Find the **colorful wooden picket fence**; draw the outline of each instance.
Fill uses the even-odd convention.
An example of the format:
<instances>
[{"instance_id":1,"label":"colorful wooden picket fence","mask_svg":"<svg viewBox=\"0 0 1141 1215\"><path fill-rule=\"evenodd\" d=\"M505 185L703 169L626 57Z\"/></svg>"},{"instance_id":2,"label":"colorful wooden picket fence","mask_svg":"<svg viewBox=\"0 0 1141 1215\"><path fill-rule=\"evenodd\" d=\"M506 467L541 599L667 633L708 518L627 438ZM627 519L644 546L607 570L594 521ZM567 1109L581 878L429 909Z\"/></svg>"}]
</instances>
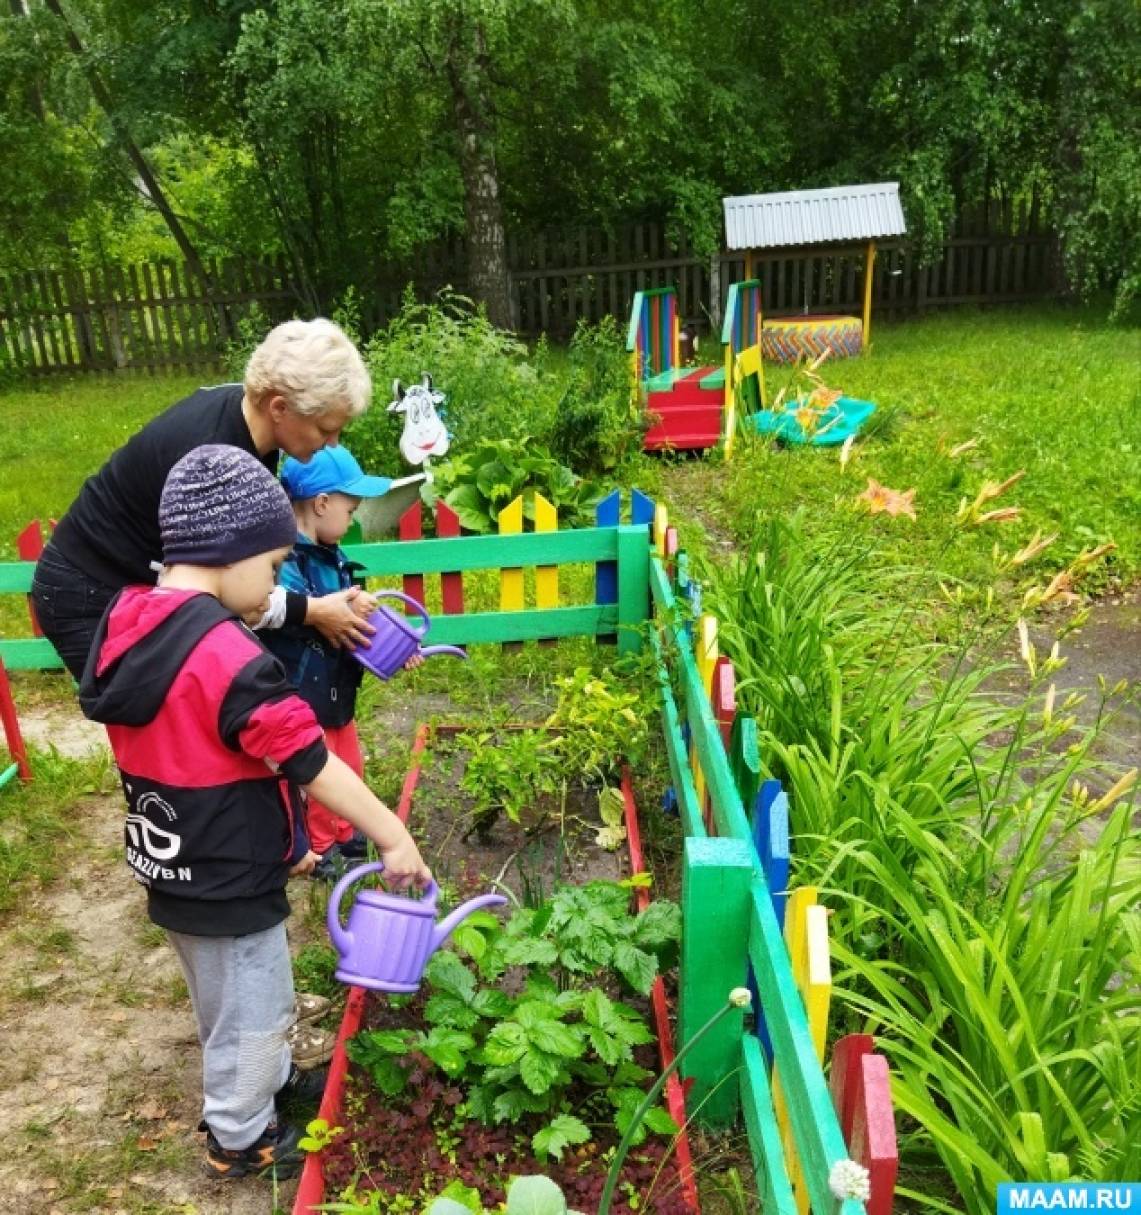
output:
<instances>
[{"instance_id":1,"label":"colorful wooden picket fence","mask_svg":"<svg viewBox=\"0 0 1141 1215\"><path fill-rule=\"evenodd\" d=\"M427 581L438 576L443 612L433 618L432 642L461 645L518 643L584 635L615 643L620 652L635 652L648 642L656 659L665 746L684 834L682 888L683 921L678 1040L685 1043L723 1002L729 990L750 981L759 997L754 1019L725 1017L686 1058L690 1116L709 1127L727 1126L744 1116L764 1208L787 1215L860 1215L865 1205L851 1198L838 1203L828 1184L837 1163L853 1158L871 1173L871 1215L890 1215L897 1162L886 1062L866 1036L854 1035L832 1046L830 1086L824 1074L831 983L826 912L811 888L789 889L789 798L776 782L763 780L755 721L736 713L733 665L718 652L717 621L701 610L700 591L664 507L634 490L628 523L621 522L622 500L616 491L598 505L596 527L559 531L555 510L540 497L533 505L534 530L525 531L521 497L500 513L500 535L463 536L447 506L435 511L435 537L424 538L424 517L417 507L400 521L400 541L345 546L368 576L402 581L405 591L423 602ZM48 641L34 637L0 640L0 707L12 705L4 667L61 666ZM474 570L499 571L498 610L468 611L463 575ZM586 563L594 566L593 602L562 604L559 567ZM0 592L28 594L34 562L0 563ZM525 569L534 570L535 606L525 604ZM4 713L9 750L16 755Z\"/></svg>"},{"instance_id":2,"label":"colorful wooden picket fence","mask_svg":"<svg viewBox=\"0 0 1141 1215\"><path fill-rule=\"evenodd\" d=\"M683 861L683 941L678 1039L683 1042L714 1012L719 994L740 983L744 974L759 997L752 1025L723 1021L714 1041L704 1040L687 1070L690 1115L713 1125L728 1125L741 1109L748 1130L763 1208L794 1214L834 1212L837 1204L827 1182L838 1161L851 1158L868 1170L871 1191L867 1211L890 1214L898 1164L886 1058L875 1054L868 1036L849 1036L832 1047L830 1088L823 1081L831 982L827 913L812 887L789 888L789 799L776 780L762 781L756 722L736 712L733 666L718 653L716 621L704 612L684 554L674 549L671 570L655 552L650 571L655 617L649 636L657 658L663 705L663 730L675 785L671 802L677 806L686 837ZM739 1091L726 1090L721 1078L739 1075ZM840 1210L859 1210L860 1204L847 1199ZM682 703L679 707L672 689L680 684ZM657 523L669 535L668 520Z\"/></svg>"}]
</instances>

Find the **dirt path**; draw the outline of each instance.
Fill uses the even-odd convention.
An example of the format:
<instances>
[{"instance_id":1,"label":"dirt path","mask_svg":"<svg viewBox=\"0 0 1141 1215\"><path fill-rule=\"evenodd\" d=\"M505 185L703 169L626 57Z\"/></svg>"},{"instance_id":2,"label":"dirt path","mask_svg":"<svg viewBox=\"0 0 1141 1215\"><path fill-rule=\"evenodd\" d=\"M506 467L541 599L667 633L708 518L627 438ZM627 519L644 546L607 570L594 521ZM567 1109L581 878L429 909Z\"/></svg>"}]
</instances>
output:
<instances>
[{"instance_id":1,"label":"dirt path","mask_svg":"<svg viewBox=\"0 0 1141 1215\"><path fill-rule=\"evenodd\" d=\"M200 1058L192 1014L178 965L161 932L148 922L141 891L121 862L122 803L118 795L85 798L75 807L87 826L86 863L24 910L0 938L0 1066L6 1092L6 1150L0 1157L0 1212L10 1215L87 1211L121 1215L268 1215L272 1204L269 1184L249 1181L220 1187L201 1173L201 1137L194 1131L200 1114Z\"/></svg>"}]
</instances>

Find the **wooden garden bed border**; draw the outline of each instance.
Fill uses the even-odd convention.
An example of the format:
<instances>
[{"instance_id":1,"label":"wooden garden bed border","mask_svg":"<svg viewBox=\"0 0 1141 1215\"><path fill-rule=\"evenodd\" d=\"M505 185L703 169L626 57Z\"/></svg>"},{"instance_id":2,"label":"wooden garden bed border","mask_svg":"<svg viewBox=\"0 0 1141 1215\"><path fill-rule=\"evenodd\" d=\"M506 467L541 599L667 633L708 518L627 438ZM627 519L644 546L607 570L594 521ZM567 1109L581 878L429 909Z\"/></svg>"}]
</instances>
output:
<instances>
[{"instance_id":1,"label":"wooden garden bed border","mask_svg":"<svg viewBox=\"0 0 1141 1215\"><path fill-rule=\"evenodd\" d=\"M317 1114L331 1126L336 1125L341 1115L348 1068L347 1042L359 1031L370 993L364 988L352 986L349 993L339 1029L324 1094ZM675 1071L667 1081L666 1098L670 1113L680 1129L675 1144L678 1171L685 1200L692 1215L701 1215L688 1138L684 1091ZM469 727L444 722L433 726L421 722L416 728L411 754L411 764L405 778L396 812L403 822L407 822L421 771L421 757L433 736L453 736ZM293 1215L310 1215L314 1207L326 1201L322 1152L316 1152L306 1159L292 1209ZM660 1066L664 1069L673 1061L674 1052L663 979L659 974L651 990L651 1004L658 1046ZM639 825L630 774L626 769L621 782L628 850L632 873L642 872L643 863ZM650 901L649 892L641 888L634 892L637 909L642 912Z\"/></svg>"}]
</instances>

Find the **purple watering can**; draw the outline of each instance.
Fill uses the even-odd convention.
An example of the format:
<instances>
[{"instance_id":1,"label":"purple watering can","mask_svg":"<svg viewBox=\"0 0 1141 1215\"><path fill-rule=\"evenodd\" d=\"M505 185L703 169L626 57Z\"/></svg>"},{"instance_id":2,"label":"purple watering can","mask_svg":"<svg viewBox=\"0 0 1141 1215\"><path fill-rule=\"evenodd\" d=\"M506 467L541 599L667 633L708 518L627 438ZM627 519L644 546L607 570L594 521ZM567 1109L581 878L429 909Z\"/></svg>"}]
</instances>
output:
<instances>
[{"instance_id":1,"label":"purple watering can","mask_svg":"<svg viewBox=\"0 0 1141 1215\"><path fill-rule=\"evenodd\" d=\"M417 991L426 963L463 919L480 907L506 904L505 897L493 893L473 898L456 909L439 923L435 922L438 887L433 880L420 901L372 889L360 892L350 910L347 928L340 924L340 904L347 887L367 874L384 870L382 862L370 862L352 869L339 880L331 892L327 913L327 926L332 941L340 956L335 978L344 983L390 993L409 993Z\"/></svg>"},{"instance_id":2,"label":"purple watering can","mask_svg":"<svg viewBox=\"0 0 1141 1215\"><path fill-rule=\"evenodd\" d=\"M404 601L423 619L423 627L418 631L401 615L381 604L368 619L376 630L367 643L350 652L369 671L385 681L398 672L416 651L426 657L436 654L448 654L467 659L467 653L459 647L447 645L421 646L421 642L430 627L430 619L424 606L408 595L395 591L379 591L376 598L389 597Z\"/></svg>"}]
</instances>

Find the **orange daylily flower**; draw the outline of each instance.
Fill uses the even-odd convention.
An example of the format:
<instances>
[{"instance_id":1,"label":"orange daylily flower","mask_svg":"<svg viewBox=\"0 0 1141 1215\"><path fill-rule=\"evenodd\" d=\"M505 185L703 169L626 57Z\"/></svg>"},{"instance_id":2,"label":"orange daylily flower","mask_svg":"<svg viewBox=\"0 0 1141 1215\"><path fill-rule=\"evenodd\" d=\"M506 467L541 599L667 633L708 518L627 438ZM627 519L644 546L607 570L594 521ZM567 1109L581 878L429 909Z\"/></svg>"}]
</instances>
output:
<instances>
[{"instance_id":1,"label":"orange daylily flower","mask_svg":"<svg viewBox=\"0 0 1141 1215\"><path fill-rule=\"evenodd\" d=\"M891 516L908 515L912 520L916 518L914 503L915 487L903 492L888 488L869 477L867 486L864 492L857 496L856 501L866 504L867 511L871 514L885 513Z\"/></svg>"}]
</instances>

